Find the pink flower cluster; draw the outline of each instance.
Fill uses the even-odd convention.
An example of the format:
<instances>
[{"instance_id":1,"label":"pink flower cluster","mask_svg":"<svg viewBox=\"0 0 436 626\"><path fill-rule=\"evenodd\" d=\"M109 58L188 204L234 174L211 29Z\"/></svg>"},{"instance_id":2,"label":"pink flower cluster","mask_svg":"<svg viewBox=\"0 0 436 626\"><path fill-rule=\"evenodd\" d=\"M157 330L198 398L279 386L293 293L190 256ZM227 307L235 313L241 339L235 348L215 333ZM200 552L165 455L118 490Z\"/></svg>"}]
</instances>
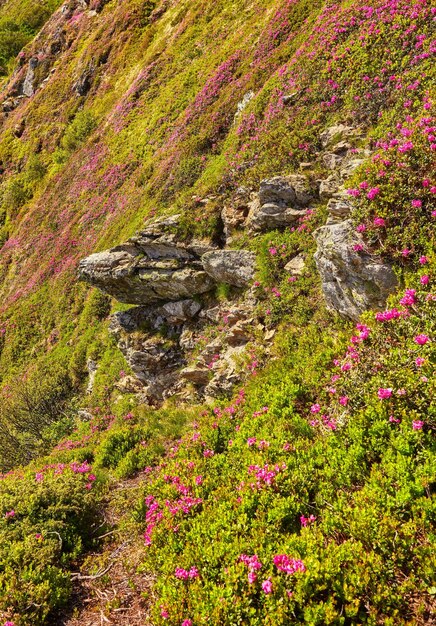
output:
<instances>
[{"instance_id":1,"label":"pink flower cluster","mask_svg":"<svg viewBox=\"0 0 436 626\"><path fill-rule=\"evenodd\" d=\"M416 290L414 289L406 289L405 292L404 296L400 299L400 304L406 307L414 306L412 305L416 304Z\"/></svg>"},{"instance_id":2,"label":"pink flower cluster","mask_svg":"<svg viewBox=\"0 0 436 626\"><path fill-rule=\"evenodd\" d=\"M305 572L306 568L303 562L299 559L292 558L285 554L279 554L273 557L273 561L278 570L287 574L292 575L298 572Z\"/></svg>"},{"instance_id":3,"label":"pink flower cluster","mask_svg":"<svg viewBox=\"0 0 436 626\"><path fill-rule=\"evenodd\" d=\"M426 344L430 341L430 337L428 335L424 334L420 334L414 337L414 342L419 345L422 346Z\"/></svg>"},{"instance_id":4,"label":"pink flower cluster","mask_svg":"<svg viewBox=\"0 0 436 626\"><path fill-rule=\"evenodd\" d=\"M249 568L248 579L249 583L252 584L257 581L257 576L256 572L262 568L262 564L259 560L256 554L251 556L245 555L247 554L243 554L239 556L239 561L245 564Z\"/></svg>"},{"instance_id":5,"label":"pink flower cluster","mask_svg":"<svg viewBox=\"0 0 436 626\"><path fill-rule=\"evenodd\" d=\"M175 577L181 580L195 579L199 577L199 573L198 569L194 566L188 570L181 568L176 568L175 571Z\"/></svg>"},{"instance_id":6,"label":"pink flower cluster","mask_svg":"<svg viewBox=\"0 0 436 626\"><path fill-rule=\"evenodd\" d=\"M391 397L393 392L392 388L379 388L378 392L377 393L379 399L384 400L382 399L387 399Z\"/></svg>"},{"instance_id":7,"label":"pink flower cluster","mask_svg":"<svg viewBox=\"0 0 436 626\"><path fill-rule=\"evenodd\" d=\"M249 473L254 474L257 480L256 484L257 488L261 488L263 486L270 486L274 483L276 475L287 468L285 463L281 463L273 466L266 464L262 467L255 465L249 465Z\"/></svg>"},{"instance_id":8,"label":"pink flower cluster","mask_svg":"<svg viewBox=\"0 0 436 626\"><path fill-rule=\"evenodd\" d=\"M395 308L381 312L376 313L375 317L377 321L381 322L385 322L400 318L408 317L409 313L406 311L400 311Z\"/></svg>"}]
</instances>

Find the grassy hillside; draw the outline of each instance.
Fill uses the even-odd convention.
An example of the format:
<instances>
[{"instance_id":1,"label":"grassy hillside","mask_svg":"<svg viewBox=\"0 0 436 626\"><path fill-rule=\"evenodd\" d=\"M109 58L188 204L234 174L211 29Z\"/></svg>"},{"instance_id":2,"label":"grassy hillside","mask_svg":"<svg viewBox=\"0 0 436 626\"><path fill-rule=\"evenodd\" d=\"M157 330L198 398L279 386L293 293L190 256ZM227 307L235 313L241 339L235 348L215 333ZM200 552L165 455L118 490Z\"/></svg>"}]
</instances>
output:
<instances>
[{"instance_id":1,"label":"grassy hillside","mask_svg":"<svg viewBox=\"0 0 436 626\"><path fill-rule=\"evenodd\" d=\"M95 530L120 503L111 493L118 482L141 473L116 525L120 536L137 536L145 546L141 568L157 578L148 601L154 624L425 624L434 618L435 359L434 226L436 221L434 28L436 12L429 1L375 0L347 2L215 0L71 2L66 13L54 11L59 3L33 4L9 0L0 6L0 65L11 75L2 92L0 139L0 469L5 473L0 484L0 618L17 626L45 624L67 602L72 590L70 571L89 549L106 551ZM302 162L313 180L328 178L330 171L319 157L322 131L338 122L360 128L358 146L370 154L347 184L355 204L354 221L368 248L393 262L400 286L384 316L368 313L358 328L326 311L315 266L313 230L326 221L325 201L317 204L311 217L296 230L274 231L253 238L242 232L233 245L255 250L258 261L258 313L271 331L269 350L254 341L247 385L214 407L167 404L155 411L113 387L127 366L107 331L109 312L120 306L75 280L80 258L121 242L155 215L183 213L178 235L221 236L221 211L242 186L254 190L265 177L298 172ZM297 251L307 255L305 272L294 283L283 268ZM33 58L39 59L33 75L34 96L17 99ZM100 363L93 391L86 396L89 357ZM84 407L94 416L87 423L76 416ZM29 39L46 23L35 41Z\"/></svg>"},{"instance_id":2,"label":"grassy hillside","mask_svg":"<svg viewBox=\"0 0 436 626\"><path fill-rule=\"evenodd\" d=\"M0 5L0 74L5 75L9 73L14 63L14 58L19 54L22 49L38 32L44 24L60 4L60 0L45 0L41 3L34 0L28 0L18 3L13 0L4 0Z\"/></svg>"}]
</instances>

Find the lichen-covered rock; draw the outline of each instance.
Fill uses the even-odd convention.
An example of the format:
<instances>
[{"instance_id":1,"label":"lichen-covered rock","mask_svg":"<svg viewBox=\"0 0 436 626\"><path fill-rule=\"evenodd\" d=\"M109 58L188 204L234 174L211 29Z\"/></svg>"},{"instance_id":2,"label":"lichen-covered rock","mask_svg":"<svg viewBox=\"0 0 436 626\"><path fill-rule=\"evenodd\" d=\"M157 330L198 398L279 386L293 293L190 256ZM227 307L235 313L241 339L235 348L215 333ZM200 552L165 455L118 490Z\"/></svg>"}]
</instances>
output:
<instances>
[{"instance_id":1,"label":"lichen-covered rock","mask_svg":"<svg viewBox=\"0 0 436 626\"><path fill-rule=\"evenodd\" d=\"M206 292L213 287L214 281L203 269L198 257L184 248L170 242L159 240L155 242L150 238L139 239L103 252L91 255L80 262L78 272L79 278L98 288L122 302L133 304L146 304L163 300L177 300Z\"/></svg>"},{"instance_id":2,"label":"lichen-covered rock","mask_svg":"<svg viewBox=\"0 0 436 626\"><path fill-rule=\"evenodd\" d=\"M357 320L363 311L370 309L382 309L385 305L387 298L397 286L397 279L391 266L378 257L361 250L355 250L356 244L363 245L350 220L326 225L318 229L314 235L318 245L315 259L321 278L323 290L327 306L346 318Z\"/></svg>"},{"instance_id":3,"label":"lichen-covered rock","mask_svg":"<svg viewBox=\"0 0 436 626\"><path fill-rule=\"evenodd\" d=\"M183 397L187 385L194 387L200 397L205 394L205 387L210 385L218 392L222 385L223 390L228 391L235 382L240 380L244 372L237 365L233 358L235 354L242 354L246 345L252 337L254 303L249 294L247 300L228 309L218 305L211 308L211 316L206 309L200 313L200 305L192 299L168 303L158 306L140 306L112 315L110 330L141 388L140 393L142 401L156 404L173 395ZM204 344L204 329L209 326L211 319L218 321L223 325L223 332ZM121 381L118 388L124 392L132 388L132 384L126 385Z\"/></svg>"},{"instance_id":4,"label":"lichen-covered rock","mask_svg":"<svg viewBox=\"0 0 436 626\"><path fill-rule=\"evenodd\" d=\"M271 179L267 179L261 182L259 190L259 201L261 205L272 203L286 206L303 207L308 205L313 198L307 177L303 175L294 174L287 176L278 176Z\"/></svg>"},{"instance_id":5,"label":"lichen-covered rock","mask_svg":"<svg viewBox=\"0 0 436 626\"><path fill-rule=\"evenodd\" d=\"M221 216L224 228L224 236L227 243L230 243L234 233L243 226L248 216L250 209L250 190L241 186L231 200L225 204L221 212Z\"/></svg>"},{"instance_id":6,"label":"lichen-covered rock","mask_svg":"<svg viewBox=\"0 0 436 626\"><path fill-rule=\"evenodd\" d=\"M343 139L352 135L355 133L355 128L342 124L337 124L339 125L332 126L324 130L320 135L320 139L323 149L330 145L334 141L338 141L339 139Z\"/></svg>"},{"instance_id":7,"label":"lichen-covered rock","mask_svg":"<svg viewBox=\"0 0 436 626\"><path fill-rule=\"evenodd\" d=\"M159 401L174 394L180 387L180 380L179 371L186 364L185 351L181 348L179 340L185 323L194 319L201 307L191 299L177 302L165 304L161 307L136 307L113 315L111 320L110 331L117 341L118 346L137 379L142 382L143 394L152 402Z\"/></svg>"},{"instance_id":8,"label":"lichen-covered rock","mask_svg":"<svg viewBox=\"0 0 436 626\"><path fill-rule=\"evenodd\" d=\"M288 176L278 176L261 182L258 197L252 202L248 222L249 228L253 231L264 231L284 227L298 223L299 218L305 215L304 207L308 206L314 197L308 178L303 175L296 174Z\"/></svg>"},{"instance_id":9,"label":"lichen-covered rock","mask_svg":"<svg viewBox=\"0 0 436 626\"><path fill-rule=\"evenodd\" d=\"M326 200L332 197L336 193L337 193L341 185L339 178L335 174L331 174L328 178L321 181L319 189L319 196L321 200Z\"/></svg>"},{"instance_id":10,"label":"lichen-covered rock","mask_svg":"<svg viewBox=\"0 0 436 626\"><path fill-rule=\"evenodd\" d=\"M35 70L38 65L38 58L35 57L30 59L27 72L23 83L22 90L23 95L31 98L34 94L34 84Z\"/></svg>"},{"instance_id":11,"label":"lichen-covered rock","mask_svg":"<svg viewBox=\"0 0 436 626\"><path fill-rule=\"evenodd\" d=\"M352 209L352 203L349 196L347 196L345 192L337 194L328 201L327 208L329 214L332 218L337 219L343 220L349 216Z\"/></svg>"},{"instance_id":12,"label":"lichen-covered rock","mask_svg":"<svg viewBox=\"0 0 436 626\"><path fill-rule=\"evenodd\" d=\"M297 255L293 258L285 265L284 270L294 275L301 275L305 267L306 259L306 255L303 253Z\"/></svg>"},{"instance_id":13,"label":"lichen-covered rock","mask_svg":"<svg viewBox=\"0 0 436 626\"><path fill-rule=\"evenodd\" d=\"M255 257L254 253L243 250L216 250L204 254L201 259L205 271L218 283L226 283L241 288L247 286L254 276L255 262Z\"/></svg>"}]
</instances>

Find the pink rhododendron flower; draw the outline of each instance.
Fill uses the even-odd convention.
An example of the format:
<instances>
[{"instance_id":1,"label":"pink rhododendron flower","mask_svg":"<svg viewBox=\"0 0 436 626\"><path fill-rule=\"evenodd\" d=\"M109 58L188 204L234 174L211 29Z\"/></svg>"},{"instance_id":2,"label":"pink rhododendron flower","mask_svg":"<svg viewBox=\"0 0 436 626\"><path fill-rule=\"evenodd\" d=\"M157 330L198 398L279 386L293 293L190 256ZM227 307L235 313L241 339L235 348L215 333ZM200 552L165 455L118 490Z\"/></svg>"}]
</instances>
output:
<instances>
[{"instance_id":1,"label":"pink rhododendron flower","mask_svg":"<svg viewBox=\"0 0 436 626\"><path fill-rule=\"evenodd\" d=\"M169 614L167 610L165 608L161 608L161 616L163 619L167 619L169 618Z\"/></svg>"},{"instance_id":2,"label":"pink rhododendron flower","mask_svg":"<svg viewBox=\"0 0 436 626\"><path fill-rule=\"evenodd\" d=\"M273 247L271 247L267 250L269 250L270 255L274 256L277 255L277 248Z\"/></svg>"},{"instance_id":3,"label":"pink rhododendron flower","mask_svg":"<svg viewBox=\"0 0 436 626\"><path fill-rule=\"evenodd\" d=\"M295 559L285 554L280 554L273 557L273 561L278 570L286 573L290 575L294 574L297 572L305 572L306 568L303 562L299 559Z\"/></svg>"},{"instance_id":4,"label":"pink rhododendron flower","mask_svg":"<svg viewBox=\"0 0 436 626\"><path fill-rule=\"evenodd\" d=\"M182 622L182 626L192 626L193 623L191 619L186 619Z\"/></svg>"},{"instance_id":5,"label":"pink rhododendron flower","mask_svg":"<svg viewBox=\"0 0 436 626\"><path fill-rule=\"evenodd\" d=\"M315 414L320 412L321 408L322 407L318 404L313 404L311 407L310 411Z\"/></svg>"},{"instance_id":6,"label":"pink rhododendron flower","mask_svg":"<svg viewBox=\"0 0 436 626\"><path fill-rule=\"evenodd\" d=\"M366 230L366 225L364 224L359 224L356 229L358 233L365 232Z\"/></svg>"},{"instance_id":7,"label":"pink rhododendron flower","mask_svg":"<svg viewBox=\"0 0 436 626\"><path fill-rule=\"evenodd\" d=\"M257 575L254 571L250 571L248 574L248 580L249 584L253 584L257 579Z\"/></svg>"},{"instance_id":8,"label":"pink rhododendron flower","mask_svg":"<svg viewBox=\"0 0 436 626\"><path fill-rule=\"evenodd\" d=\"M262 588L265 594L269 594L272 593L272 584L270 579L268 579L262 582Z\"/></svg>"},{"instance_id":9,"label":"pink rhododendron flower","mask_svg":"<svg viewBox=\"0 0 436 626\"><path fill-rule=\"evenodd\" d=\"M406 289L405 294L401 300L400 298L400 304L407 307L407 306L411 306L416 303L416 290L412 289Z\"/></svg>"},{"instance_id":10,"label":"pink rhododendron flower","mask_svg":"<svg viewBox=\"0 0 436 626\"><path fill-rule=\"evenodd\" d=\"M424 424L424 422L420 420L414 420L412 423L412 429L415 430L420 430L423 428Z\"/></svg>"},{"instance_id":11,"label":"pink rhododendron flower","mask_svg":"<svg viewBox=\"0 0 436 626\"><path fill-rule=\"evenodd\" d=\"M418 357L415 359L415 363L417 367L422 367L425 363L425 359L422 357Z\"/></svg>"},{"instance_id":12,"label":"pink rhododendron flower","mask_svg":"<svg viewBox=\"0 0 436 626\"><path fill-rule=\"evenodd\" d=\"M401 255L404 257L408 257L411 253L411 250L410 250L406 248L401 251Z\"/></svg>"},{"instance_id":13,"label":"pink rhododendron flower","mask_svg":"<svg viewBox=\"0 0 436 626\"><path fill-rule=\"evenodd\" d=\"M349 399L347 396L341 396L339 400L339 403L343 406L347 406Z\"/></svg>"},{"instance_id":14,"label":"pink rhododendron flower","mask_svg":"<svg viewBox=\"0 0 436 626\"><path fill-rule=\"evenodd\" d=\"M5 513L5 518L7 519L15 517L15 510L11 510Z\"/></svg>"},{"instance_id":15,"label":"pink rhododendron flower","mask_svg":"<svg viewBox=\"0 0 436 626\"><path fill-rule=\"evenodd\" d=\"M420 282L422 285L426 285L430 282L428 281L430 280L428 275L424 275L420 277Z\"/></svg>"},{"instance_id":16,"label":"pink rhododendron flower","mask_svg":"<svg viewBox=\"0 0 436 626\"><path fill-rule=\"evenodd\" d=\"M411 203L413 208L421 208L422 206L422 201L418 199L413 199Z\"/></svg>"},{"instance_id":17,"label":"pink rhododendron flower","mask_svg":"<svg viewBox=\"0 0 436 626\"><path fill-rule=\"evenodd\" d=\"M400 423L401 421L400 419L395 417L392 415L390 415L389 418L389 422L392 423Z\"/></svg>"},{"instance_id":18,"label":"pink rhododendron flower","mask_svg":"<svg viewBox=\"0 0 436 626\"><path fill-rule=\"evenodd\" d=\"M427 335L423 334L420 334L415 337L414 338L415 343L422 346L426 344L430 339Z\"/></svg>"},{"instance_id":19,"label":"pink rhododendron flower","mask_svg":"<svg viewBox=\"0 0 436 626\"><path fill-rule=\"evenodd\" d=\"M370 200L372 200L380 193L380 189L378 187L374 187L369 190L367 194L367 198Z\"/></svg>"},{"instance_id":20,"label":"pink rhododendron flower","mask_svg":"<svg viewBox=\"0 0 436 626\"><path fill-rule=\"evenodd\" d=\"M423 265L427 263L428 262L428 258L425 256L421 256L419 259L419 263Z\"/></svg>"},{"instance_id":21,"label":"pink rhododendron flower","mask_svg":"<svg viewBox=\"0 0 436 626\"><path fill-rule=\"evenodd\" d=\"M259 560L257 555L256 554L251 556L245 554L241 554L239 558L239 561L245 564L249 569L251 572L258 570L262 568L262 564Z\"/></svg>"},{"instance_id":22,"label":"pink rhododendron flower","mask_svg":"<svg viewBox=\"0 0 436 626\"><path fill-rule=\"evenodd\" d=\"M377 394L379 399L387 399L391 397L392 393L392 389L390 388L379 388L378 392Z\"/></svg>"},{"instance_id":23,"label":"pink rhododendron flower","mask_svg":"<svg viewBox=\"0 0 436 626\"><path fill-rule=\"evenodd\" d=\"M379 227L384 227L385 225L385 221L384 219L380 217L375 217L373 221L374 226Z\"/></svg>"},{"instance_id":24,"label":"pink rhododendron flower","mask_svg":"<svg viewBox=\"0 0 436 626\"><path fill-rule=\"evenodd\" d=\"M359 189L347 189L347 194L354 197L359 197L360 195L360 193Z\"/></svg>"}]
</instances>

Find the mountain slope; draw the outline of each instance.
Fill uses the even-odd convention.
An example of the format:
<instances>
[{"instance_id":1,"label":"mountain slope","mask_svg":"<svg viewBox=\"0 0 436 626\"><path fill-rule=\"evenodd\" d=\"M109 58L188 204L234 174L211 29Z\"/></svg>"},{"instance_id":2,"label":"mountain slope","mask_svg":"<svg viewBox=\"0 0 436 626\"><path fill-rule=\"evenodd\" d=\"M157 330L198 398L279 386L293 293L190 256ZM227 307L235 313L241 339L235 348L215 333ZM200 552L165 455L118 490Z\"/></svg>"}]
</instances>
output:
<instances>
[{"instance_id":1,"label":"mountain slope","mask_svg":"<svg viewBox=\"0 0 436 626\"><path fill-rule=\"evenodd\" d=\"M335 3L286 0L273 4L259 0L82 2L48 3L29 27L24 4L10 0L0 7L0 31L5 10L24 34L19 55L1 93L0 164L0 469L6 473L0 485L2 549L0 577L0 617L18 624L46 624L71 596L70 570L88 550L111 550L95 538L113 531L145 541L142 569L155 581L147 606L153 624L425 624L434 619L432 550L434 534L434 226L436 218L434 52L435 10L428 1L377 0ZM163 315L150 342L155 313L115 337L126 355L160 354L154 365L162 369L181 341L188 346L175 370L187 369L188 384L151 400L116 345L110 313L136 315L76 279L79 260L110 247L129 252L138 231L160 241L158 270L174 268L174 247L198 269L204 250L246 249L256 255L256 281L245 288L218 278L205 295L192 294L205 315L192 323ZM141 475L122 504L110 493L120 479ZM367 308L383 309L389 292L388 313L365 313L349 344L353 321ZM292 195L294 222L279 221ZM169 232L160 233L160 217L171 216ZM108 520L116 507L126 508L112 527ZM115 620L115 605L104 609Z\"/></svg>"}]
</instances>

